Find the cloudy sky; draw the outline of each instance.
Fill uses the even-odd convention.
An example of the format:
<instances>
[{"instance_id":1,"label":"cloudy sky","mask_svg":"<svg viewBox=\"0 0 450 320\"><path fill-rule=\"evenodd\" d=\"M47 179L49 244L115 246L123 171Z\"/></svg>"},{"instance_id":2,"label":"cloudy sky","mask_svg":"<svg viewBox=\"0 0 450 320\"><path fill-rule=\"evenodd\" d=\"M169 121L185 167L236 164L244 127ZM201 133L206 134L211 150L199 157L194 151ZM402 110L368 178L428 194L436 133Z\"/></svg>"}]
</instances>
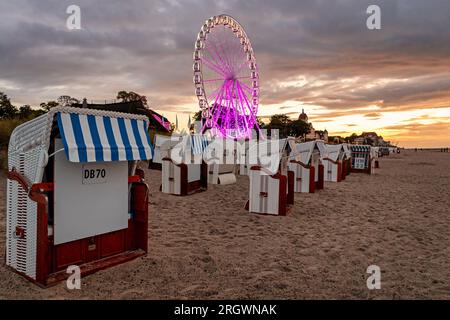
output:
<instances>
[{"instance_id":1,"label":"cloudy sky","mask_svg":"<svg viewBox=\"0 0 450 320\"><path fill-rule=\"evenodd\" d=\"M450 146L450 1L446 0L300 0L278 1L268 0L222 1L176 0L161 1L155 0L101 0L95 1L73 0L0 0L0 90L8 94L16 105L29 104L36 106L43 101L54 100L62 94L90 100L114 99L118 90L131 90L148 96L150 105L174 122L176 113L182 125L198 109L192 83L192 61L193 45L204 19L222 13L230 14L242 24L251 40L259 64L261 93L259 115L266 116L276 113L284 113L296 118L303 107L317 129L326 129L332 134L344 135L374 130L402 146ZM381 7L381 30L368 30L366 26L367 8L372 3ZM71 3L81 7L81 30L68 30L66 9Z\"/></svg>"}]
</instances>

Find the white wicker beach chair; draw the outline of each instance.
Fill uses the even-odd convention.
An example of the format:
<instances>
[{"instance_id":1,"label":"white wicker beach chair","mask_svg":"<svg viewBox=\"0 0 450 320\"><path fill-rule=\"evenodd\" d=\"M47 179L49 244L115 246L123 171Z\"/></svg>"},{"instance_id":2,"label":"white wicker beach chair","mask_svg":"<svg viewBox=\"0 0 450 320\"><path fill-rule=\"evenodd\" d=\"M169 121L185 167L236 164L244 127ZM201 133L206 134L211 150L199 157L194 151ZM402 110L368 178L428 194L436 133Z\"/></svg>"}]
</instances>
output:
<instances>
[{"instance_id":1,"label":"white wicker beach chair","mask_svg":"<svg viewBox=\"0 0 450 320\"><path fill-rule=\"evenodd\" d=\"M325 145L326 149L326 157L323 158L324 172L324 181L335 182L340 182L342 179L342 172L343 162L345 155L344 149L342 144L336 145L330 145Z\"/></svg>"},{"instance_id":2,"label":"white wicker beach chair","mask_svg":"<svg viewBox=\"0 0 450 320\"><path fill-rule=\"evenodd\" d=\"M294 145L294 139L283 139L275 141L267 140L256 145L259 150L250 150L250 152L257 152L259 155L262 149L267 156L265 160L270 159L267 164L262 158L260 163L251 167L250 172L249 200L247 204L247 208L250 212L255 213L273 215L286 215L290 207L294 201L294 174L288 167L289 155Z\"/></svg>"},{"instance_id":3,"label":"white wicker beach chair","mask_svg":"<svg viewBox=\"0 0 450 320\"><path fill-rule=\"evenodd\" d=\"M80 266L82 273L91 272L126 261L143 254L147 251L148 188L144 181L143 171L135 169L137 161L151 159L152 151L147 129L149 120L144 116L80 108L58 107L43 115L16 127L11 136L8 151L7 213L6 248L6 264L14 270L41 285L49 285L65 276L65 268L73 263Z\"/></svg>"},{"instance_id":4,"label":"white wicker beach chair","mask_svg":"<svg viewBox=\"0 0 450 320\"><path fill-rule=\"evenodd\" d=\"M207 140L201 135L183 136L171 145L167 145L167 157L162 158L162 184L161 189L163 193L178 195L186 195L205 190L207 189L207 166L202 157L204 149L207 147ZM175 152L179 155L182 154L181 159L177 159L171 156L171 152Z\"/></svg>"}]
</instances>

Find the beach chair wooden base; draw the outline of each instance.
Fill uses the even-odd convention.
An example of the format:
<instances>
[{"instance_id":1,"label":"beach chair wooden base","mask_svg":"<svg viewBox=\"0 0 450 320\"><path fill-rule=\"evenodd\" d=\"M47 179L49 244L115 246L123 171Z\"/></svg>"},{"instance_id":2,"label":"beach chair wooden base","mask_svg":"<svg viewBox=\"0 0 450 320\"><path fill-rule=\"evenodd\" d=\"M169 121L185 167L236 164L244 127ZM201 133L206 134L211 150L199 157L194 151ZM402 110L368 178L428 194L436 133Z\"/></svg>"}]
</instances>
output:
<instances>
[{"instance_id":1,"label":"beach chair wooden base","mask_svg":"<svg viewBox=\"0 0 450 320\"><path fill-rule=\"evenodd\" d=\"M324 188L324 167L321 163L318 167L317 179L315 179L315 190L323 190Z\"/></svg>"},{"instance_id":2,"label":"beach chair wooden base","mask_svg":"<svg viewBox=\"0 0 450 320\"><path fill-rule=\"evenodd\" d=\"M142 170L136 169L136 176L129 177L132 216L128 221L128 228L56 245L54 243L53 230L48 225L48 197L52 195L54 190L54 183L40 183L29 186L26 179L19 172L13 171L8 172L8 179L16 182L28 194L30 199L37 203L37 217L36 226L37 230L36 245L36 277L32 278L23 273L12 268L11 269L42 287L48 287L68 278L70 274L66 273L67 268L72 265L80 266L81 275L90 274L136 258L146 254L148 247L148 187L144 180L144 174ZM25 237L26 231L16 228L17 237Z\"/></svg>"},{"instance_id":3,"label":"beach chair wooden base","mask_svg":"<svg viewBox=\"0 0 450 320\"><path fill-rule=\"evenodd\" d=\"M342 162L341 180L341 181L345 180L350 171L350 168L351 164L350 159L347 159Z\"/></svg>"},{"instance_id":4,"label":"beach chair wooden base","mask_svg":"<svg viewBox=\"0 0 450 320\"><path fill-rule=\"evenodd\" d=\"M209 184L219 184L223 185L236 183L235 166L234 164L212 164L208 166L208 176L207 180Z\"/></svg>"},{"instance_id":5,"label":"beach chair wooden base","mask_svg":"<svg viewBox=\"0 0 450 320\"><path fill-rule=\"evenodd\" d=\"M241 164L240 166L239 164L239 175L241 175L248 176L250 173L249 166L245 164Z\"/></svg>"},{"instance_id":6,"label":"beach chair wooden base","mask_svg":"<svg viewBox=\"0 0 450 320\"><path fill-rule=\"evenodd\" d=\"M346 161L346 172L345 170L346 176L350 175L351 169L351 158L348 158Z\"/></svg>"},{"instance_id":7,"label":"beach chair wooden base","mask_svg":"<svg viewBox=\"0 0 450 320\"><path fill-rule=\"evenodd\" d=\"M289 169L293 172L294 176L294 192L299 193L314 193L316 185L315 180L315 167L313 166L306 165L299 161L291 160L289 164Z\"/></svg>"},{"instance_id":8,"label":"beach chair wooden base","mask_svg":"<svg viewBox=\"0 0 450 320\"><path fill-rule=\"evenodd\" d=\"M288 212L294 203L294 174L292 171L288 171L287 176L279 173L272 175L259 166L253 166L250 171L250 181L249 200L246 205L246 209L253 213L269 215L276 215L285 216Z\"/></svg>"},{"instance_id":9,"label":"beach chair wooden base","mask_svg":"<svg viewBox=\"0 0 450 320\"><path fill-rule=\"evenodd\" d=\"M207 189L207 165L203 162L200 164L176 164L169 158L164 158L162 161L162 179L161 192L176 195L184 196L203 191Z\"/></svg>"},{"instance_id":10,"label":"beach chair wooden base","mask_svg":"<svg viewBox=\"0 0 450 320\"><path fill-rule=\"evenodd\" d=\"M369 164L368 168L362 169L351 168L350 172L355 173L361 173L368 174L370 175L374 173L374 169L375 165L374 164L374 160L372 159L371 158Z\"/></svg>"},{"instance_id":11,"label":"beach chair wooden base","mask_svg":"<svg viewBox=\"0 0 450 320\"><path fill-rule=\"evenodd\" d=\"M324 159L324 181L333 182L341 182L342 180L342 162L340 161L334 161L330 159Z\"/></svg>"}]
</instances>

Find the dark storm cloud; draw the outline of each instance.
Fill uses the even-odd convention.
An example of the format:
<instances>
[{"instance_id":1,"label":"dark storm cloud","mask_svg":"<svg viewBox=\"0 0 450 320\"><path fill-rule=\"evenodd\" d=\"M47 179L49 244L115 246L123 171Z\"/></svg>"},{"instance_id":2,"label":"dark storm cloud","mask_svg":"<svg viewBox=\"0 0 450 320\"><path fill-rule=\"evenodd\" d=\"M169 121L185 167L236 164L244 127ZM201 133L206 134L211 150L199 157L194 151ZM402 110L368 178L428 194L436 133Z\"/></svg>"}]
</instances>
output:
<instances>
[{"instance_id":1,"label":"dark storm cloud","mask_svg":"<svg viewBox=\"0 0 450 320\"><path fill-rule=\"evenodd\" d=\"M198 1L194 0L150 1L75 1L14 1L0 0L0 91L6 91L16 101L33 104L65 94L93 99L111 99L118 90L125 89L147 94L152 105L161 109L189 112L184 108L191 103L195 109L192 81L192 59L193 43L204 19L216 14L228 13L242 23L251 39L260 67L262 104L278 104L289 101L326 107L332 114L348 114L353 109L375 104L385 110L405 110L433 104L447 105L450 97L450 19L450 1L400 0L396 1L356 0L327 1L323 0L291 1L250 0L244 1ZM69 4L78 4L82 11L82 31L68 31L65 26L67 15L65 11ZM369 31L365 25L368 4L380 4L382 11L382 31ZM307 81L302 86L291 82L301 76Z\"/></svg>"}]
</instances>

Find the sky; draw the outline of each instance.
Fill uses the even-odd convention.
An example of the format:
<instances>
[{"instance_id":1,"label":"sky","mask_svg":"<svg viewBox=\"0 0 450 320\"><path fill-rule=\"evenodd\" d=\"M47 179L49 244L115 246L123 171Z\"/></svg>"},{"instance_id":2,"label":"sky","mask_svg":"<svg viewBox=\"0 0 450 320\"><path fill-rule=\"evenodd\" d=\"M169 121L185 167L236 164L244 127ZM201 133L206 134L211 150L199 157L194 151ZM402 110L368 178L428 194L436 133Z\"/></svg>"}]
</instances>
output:
<instances>
[{"instance_id":1,"label":"sky","mask_svg":"<svg viewBox=\"0 0 450 320\"><path fill-rule=\"evenodd\" d=\"M16 106L27 104L35 106L63 95L97 101L114 99L119 90L134 91L147 96L150 106L174 122L177 116L181 127L186 125L188 116L199 109L193 86L192 56L197 35L206 18L220 14L230 14L244 27L253 47L259 68L260 84L260 103L258 115L266 119L275 113L284 113L295 119L303 108L316 129L327 129L331 135L348 135L365 131L376 131L386 139L403 147L450 147L450 0L334 0L247 0L243 1L155 0L100 0L96 1L66 0L0 0L0 92L5 92ZM367 6L377 4L381 10L381 30L369 30L366 26ZM66 8L73 3L81 7L81 30L68 30Z\"/></svg>"}]
</instances>

